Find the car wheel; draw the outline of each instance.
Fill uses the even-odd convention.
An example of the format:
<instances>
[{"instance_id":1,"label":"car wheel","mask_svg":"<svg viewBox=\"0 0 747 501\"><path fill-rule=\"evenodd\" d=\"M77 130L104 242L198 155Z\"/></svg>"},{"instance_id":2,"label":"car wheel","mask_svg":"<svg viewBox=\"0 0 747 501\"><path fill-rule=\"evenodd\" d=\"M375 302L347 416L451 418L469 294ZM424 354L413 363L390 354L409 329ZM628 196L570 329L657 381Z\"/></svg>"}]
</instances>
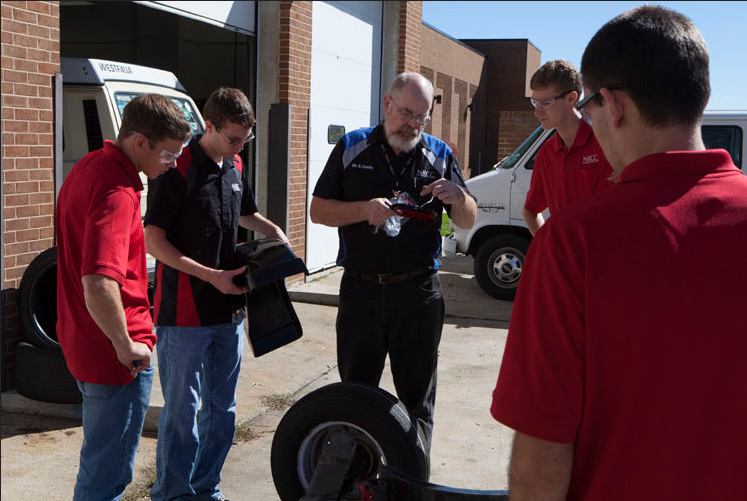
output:
<instances>
[{"instance_id":1,"label":"car wheel","mask_svg":"<svg viewBox=\"0 0 747 501\"><path fill-rule=\"evenodd\" d=\"M21 341L15 348L14 384L18 394L34 400L51 403L66 404L81 404L82 396L75 380L68 370L63 354L60 350L43 349Z\"/></svg>"},{"instance_id":2,"label":"car wheel","mask_svg":"<svg viewBox=\"0 0 747 501\"><path fill-rule=\"evenodd\" d=\"M429 475L429 462L418 427L412 425L404 405L389 393L378 388L348 383L335 383L321 388L305 396L288 410L277 427L271 449L271 461L272 473L276 489L282 501L297 501L305 495L311 481L328 435L342 426L355 443L355 453L340 496L345 499L361 499L356 485L364 480L378 477L384 464L394 466L421 480L427 480Z\"/></svg>"},{"instance_id":3,"label":"car wheel","mask_svg":"<svg viewBox=\"0 0 747 501\"><path fill-rule=\"evenodd\" d=\"M495 298L505 300L513 300L514 298L524 264L526 254L529 247L529 239L516 235L499 235L487 239L479 248L474 259L474 269L477 282L484 291Z\"/></svg>"},{"instance_id":4,"label":"car wheel","mask_svg":"<svg viewBox=\"0 0 747 501\"><path fill-rule=\"evenodd\" d=\"M22 327L29 342L40 348L61 350L56 333L57 311L57 247L51 247L41 253L30 262L23 275L19 289L19 314Z\"/></svg>"}]
</instances>

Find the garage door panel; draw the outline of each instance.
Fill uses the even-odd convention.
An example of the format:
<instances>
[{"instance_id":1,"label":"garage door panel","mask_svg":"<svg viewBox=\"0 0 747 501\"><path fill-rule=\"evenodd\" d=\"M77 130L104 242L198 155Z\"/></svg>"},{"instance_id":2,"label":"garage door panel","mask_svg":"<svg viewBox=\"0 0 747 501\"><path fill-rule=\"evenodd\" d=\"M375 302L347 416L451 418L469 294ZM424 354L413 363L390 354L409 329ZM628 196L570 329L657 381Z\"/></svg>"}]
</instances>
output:
<instances>
[{"instance_id":1,"label":"garage door panel","mask_svg":"<svg viewBox=\"0 0 747 501\"><path fill-rule=\"evenodd\" d=\"M313 104L317 106L358 111L367 113L371 111L373 95L370 82L366 82L366 85L361 85L361 74L368 74L372 71L371 67L349 61L342 61L329 54L314 54L314 63L324 67L326 73L334 76L334 82L323 82L317 81L312 83L311 90L314 100ZM378 93L375 100L378 101Z\"/></svg>"},{"instance_id":2,"label":"garage door panel","mask_svg":"<svg viewBox=\"0 0 747 501\"><path fill-rule=\"evenodd\" d=\"M313 14L314 20L312 28L312 50L318 50L325 51L340 57L372 66L380 67L381 23L381 2L315 2ZM354 8L350 4L364 4ZM321 23L315 22L321 18L325 20ZM368 9L362 8L368 5Z\"/></svg>"},{"instance_id":3,"label":"garage door panel","mask_svg":"<svg viewBox=\"0 0 747 501\"><path fill-rule=\"evenodd\" d=\"M311 65L311 102L309 114L308 163L307 183L309 204L317 181L334 146L327 143L327 129L330 124L344 126L346 132L376 124L379 118L381 91L380 87L381 63L382 2L315 2L313 11ZM312 223L307 217L306 264L311 273L335 264L338 247L337 229Z\"/></svg>"}]
</instances>

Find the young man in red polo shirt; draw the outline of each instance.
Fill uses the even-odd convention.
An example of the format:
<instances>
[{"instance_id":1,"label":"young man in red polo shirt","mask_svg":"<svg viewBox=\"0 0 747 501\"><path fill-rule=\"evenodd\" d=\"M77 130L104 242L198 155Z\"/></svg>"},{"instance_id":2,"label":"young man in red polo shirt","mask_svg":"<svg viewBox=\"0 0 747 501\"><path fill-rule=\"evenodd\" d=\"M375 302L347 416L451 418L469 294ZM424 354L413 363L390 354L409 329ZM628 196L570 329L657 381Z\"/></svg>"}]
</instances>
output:
<instances>
[{"instance_id":1,"label":"young man in red polo shirt","mask_svg":"<svg viewBox=\"0 0 747 501\"><path fill-rule=\"evenodd\" d=\"M588 116L617 178L615 188L582 201L552 217L534 240L514 305L506 347L491 410L495 418L516 430L509 472L510 499L629 500L743 500L747 491L747 366L744 359L747 352L747 179L724 150L705 150L700 131L701 116L710 96L709 58L705 42L693 23L679 13L657 6L642 6L618 16L599 30L583 53L582 70L586 98L579 105Z\"/></svg>"},{"instance_id":2,"label":"young man in red polo shirt","mask_svg":"<svg viewBox=\"0 0 747 501\"><path fill-rule=\"evenodd\" d=\"M102 149L89 153L75 165L60 188L57 209L57 335L71 373L77 380L83 397L82 414L84 436L74 497L78 501L110 501L119 499L132 478L135 456L149 400L153 373L151 354L155 342L149 310L145 249L140 204L142 185L138 172L153 179L175 165L183 144L190 138L191 128L183 113L167 96L146 94L135 98L124 107L122 124L116 142L106 141Z\"/></svg>"},{"instance_id":3,"label":"young man in red polo shirt","mask_svg":"<svg viewBox=\"0 0 747 501\"><path fill-rule=\"evenodd\" d=\"M611 185L612 170L595 138L591 128L582 118L575 106L581 94L581 78L577 70L569 61L554 60L546 63L535 72L530 81L532 92L531 102L535 109L535 114L544 129L556 128L556 134L540 148L535 161L530 187L522 214L532 235L544 224L543 211L548 207L552 216L569 205Z\"/></svg>"}]
</instances>

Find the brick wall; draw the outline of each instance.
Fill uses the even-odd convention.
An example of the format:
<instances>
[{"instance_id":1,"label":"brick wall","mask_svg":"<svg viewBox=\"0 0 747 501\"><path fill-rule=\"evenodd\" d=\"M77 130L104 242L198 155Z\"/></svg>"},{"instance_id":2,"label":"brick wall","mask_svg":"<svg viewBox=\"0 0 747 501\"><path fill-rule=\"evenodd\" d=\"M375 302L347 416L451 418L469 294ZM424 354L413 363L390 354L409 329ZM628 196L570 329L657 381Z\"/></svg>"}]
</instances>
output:
<instances>
[{"instance_id":1,"label":"brick wall","mask_svg":"<svg viewBox=\"0 0 747 501\"><path fill-rule=\"evenodd\" d=\"M421 34L422 18L422 1L400 1L398 36L397 73L408 72L418 72L420 68Z\"/></svg>"},{"instance_id":2,"label":"brick wall","mask_svg":"<svg viewBox=\"0 0 747 501\"><path fill-rule=\"evenodd\" d=\"M42 251L54 245L54 111L52 79L54 74L59 72L59 2L25 1L4 1L0 7L2 23L2 139L3 229L4 241L3 258L4 280L2 286L3 315L2 336L4 357L2 367L3 389L9 388L14 346L22 335L17 312L17 289L28 263Z\"/></svg>"},{"instance_id":3,"label":"brick wall","mask_svg":"<svg viewBox=\"0 0 747 501\"><path fill-rule=\"evenodd\" d=\"M539 125L532 112L528 111L501 111L499 114L499 126L500 134L498 138L498 158L499 160L511 154Z\"/></svg>"},{"instance_id":4,"label":"brick wall","mask_svg":"<svg viewBox=\"0 0 747 501\"><path fill-rule=\"evenodd\" d=\"M436 96L441 96L441 102L434 103L432 119L425 128L426 132L448 142L457 155L457 161L465 176L468 177L473 137L472 130L472 103L481 81L486 56L471 48L427 25L422 24L421 40L420 73L433 83ZM482 147L478 139L478 148Z\"/></svg>"},{"instance_id":5,"label":"brick wall","mask_svg":"<svg viewBox=\"0 0 747 501\"><path fill-rule=\"evenodd\" d=\"M278 45L279 49L278 98L281 103L291 104L291 126L290 179L288 235L295 254L299 256L305 256L305 232L306 218L308 111L310 106L311 78L312 1L280 1L279 17L280 28ZM289 283L300 281L302 276L290 278Z\"/></svg>"}]
</instances>

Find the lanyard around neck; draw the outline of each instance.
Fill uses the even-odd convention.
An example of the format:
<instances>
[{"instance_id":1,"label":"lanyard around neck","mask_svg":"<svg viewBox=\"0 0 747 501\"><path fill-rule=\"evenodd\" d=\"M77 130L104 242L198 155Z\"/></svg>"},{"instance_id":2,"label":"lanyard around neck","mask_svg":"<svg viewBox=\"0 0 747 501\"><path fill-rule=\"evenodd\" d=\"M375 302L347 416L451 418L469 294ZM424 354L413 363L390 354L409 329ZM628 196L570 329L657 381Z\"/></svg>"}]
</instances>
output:
<instances>
[{"instance_id":1,"label":"lanyard around neck","mask_svg":"<svg viewBox=\"0 0 747 501\"><path fill-rule=\"evenodd\" d=\"M392 161L386 147L383 142L379 143L381 148L388 168L393 177L395 184L395 192L399 192L399 182L401 178L410 167L414 157L414 155L410 155L410 157L405 163L398 175L395 172Z\"/></svg>"}]
</instances>

